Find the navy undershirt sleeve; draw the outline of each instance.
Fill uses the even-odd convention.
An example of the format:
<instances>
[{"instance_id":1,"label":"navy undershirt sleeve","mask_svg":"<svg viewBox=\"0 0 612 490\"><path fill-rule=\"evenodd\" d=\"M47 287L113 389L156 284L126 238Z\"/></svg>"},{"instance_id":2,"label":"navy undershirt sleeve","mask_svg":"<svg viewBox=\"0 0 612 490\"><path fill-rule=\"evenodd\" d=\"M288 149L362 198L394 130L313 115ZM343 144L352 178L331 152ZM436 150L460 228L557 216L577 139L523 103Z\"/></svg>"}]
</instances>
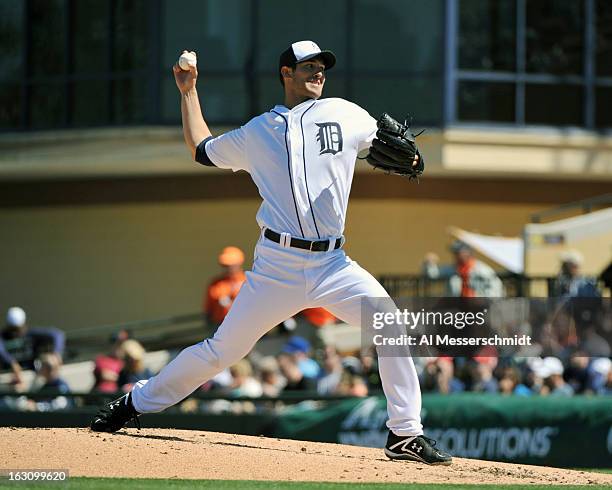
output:
<instances>
[{"instance_id":1,"label":"navy undershirt sleeve","mask_svg":"<svg viewBox=\"0 0 612 490\"><path fill-rule=\"evenodd\" d=\"M196 149L195 157L195 161L203 165L208 166L216 166L210 159L206 153L205 148L206 143L214 137L210 136L199 143Z\"/></svg>"}]
</instances>

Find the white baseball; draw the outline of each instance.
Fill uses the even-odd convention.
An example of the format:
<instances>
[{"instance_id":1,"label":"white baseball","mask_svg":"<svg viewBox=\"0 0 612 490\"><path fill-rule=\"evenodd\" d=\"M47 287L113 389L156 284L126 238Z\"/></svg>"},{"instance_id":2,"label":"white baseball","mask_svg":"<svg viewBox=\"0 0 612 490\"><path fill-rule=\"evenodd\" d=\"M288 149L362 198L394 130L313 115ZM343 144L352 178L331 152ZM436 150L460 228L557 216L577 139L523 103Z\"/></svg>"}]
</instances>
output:
<instances>
[{"instance_id":1,"label":"white baseball","mask_svg":"<svg viewBox=\"0 0 612 490\"><path fill-rule=\"evenodd\" d=\"M197 66L197 58L195 52L186 52L181 55L178 62L179 66L182 70L189 71L191 67Z\"/></svg>"}]
</instances>

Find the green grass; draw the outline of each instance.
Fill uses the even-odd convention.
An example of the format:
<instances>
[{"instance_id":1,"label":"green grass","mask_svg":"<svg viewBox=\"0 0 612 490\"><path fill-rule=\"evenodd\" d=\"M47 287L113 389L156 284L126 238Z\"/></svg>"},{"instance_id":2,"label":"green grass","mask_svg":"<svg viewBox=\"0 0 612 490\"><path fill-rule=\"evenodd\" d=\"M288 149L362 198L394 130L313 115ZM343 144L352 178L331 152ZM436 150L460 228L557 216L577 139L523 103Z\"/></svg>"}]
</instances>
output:
<instances>
[{"instance_id":1,"label":"green grass","mask_svg":"<svg viewBox=\"0 0 612 490\"><path fill-rule=\"evenodd\" d=\"M416 485L391 483L380 483L376 484L366 483L330 483L308 482L278 482L256 481L198 480L146 479L91 478L73 477L66 483L39 483L35 484L18 482L11 484L4 481L0 482L0 488L29 489L33 490L48 489L80 489L113 490L120 488L139 490L166 489L204 489L237 490L278 490L282 489L299 490L343 490L368 489L391 490L467 490L476 488L480 490L489 490L502 488L506 490L521 490L527 488L535 490L564 490L592 488L610 488L601 486L525 485L468 485L420 484Z\"/></svg>"}]
</instances>

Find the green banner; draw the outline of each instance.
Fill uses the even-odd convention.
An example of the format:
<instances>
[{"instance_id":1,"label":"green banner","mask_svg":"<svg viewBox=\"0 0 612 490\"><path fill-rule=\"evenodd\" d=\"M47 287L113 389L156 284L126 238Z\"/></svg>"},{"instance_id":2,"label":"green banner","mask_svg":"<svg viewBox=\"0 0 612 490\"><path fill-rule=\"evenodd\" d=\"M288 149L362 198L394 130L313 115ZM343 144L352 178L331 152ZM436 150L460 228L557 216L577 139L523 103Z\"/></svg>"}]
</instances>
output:
<instances>
[{"instance_id":1,"label":"green banner","mask_svg":"<svg viewBox=\"0 0 612 490\"><path fill-rule=\"evenodd\" d=\"M428 395L423 397L422 417L426 435L436 439L439 445L458 457L566 467L612 467L612 397L574 397L568 398L542 397L532 398L474 394L454 395L456 396ZM315 410L297 407L279 417L273 435L277 437L377 447L383 447L387 433L385 423L387 419L386 404L382 396L363 399L329 403L323 408Z\"/></svg>"},{"instance_id":2,"label":"green banner","mask_svg":"<svg viewBox=\"0 0 612 490\"><path fill-rule=\"evenodd\" d=\"M424 395L422 417L426 435L436 439L440 445L458 457L563 467L612 468L612 397L510 397L476 394L448 395ZM387 435L386 422L387 418L386 403L382 396L331 402L304 402L289 408L281 414L266 411L250 414L211 414L205 413L185 414L172 410L142 417L142 427L168 427L192 429L346 444L383 448ZM47 427L87 427L95 410L74 409L70 411L41 413L29 412L0 412L0 426Z\"/></svg>"}]
</instances>

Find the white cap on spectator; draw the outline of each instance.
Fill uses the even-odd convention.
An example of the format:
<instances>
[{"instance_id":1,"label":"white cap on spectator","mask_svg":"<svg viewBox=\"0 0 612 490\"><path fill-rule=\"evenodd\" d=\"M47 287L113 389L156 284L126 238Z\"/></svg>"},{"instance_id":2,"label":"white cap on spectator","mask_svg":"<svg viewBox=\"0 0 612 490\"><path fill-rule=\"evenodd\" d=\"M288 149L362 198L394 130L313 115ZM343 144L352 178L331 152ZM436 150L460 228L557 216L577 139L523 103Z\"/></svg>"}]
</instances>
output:
<instances>
[{"instance_id":1,"label":"white cap on spectator","mask_svg":"<svg viewBox=\"0 0 612 490\"><path fill-rule=\"evenodd\" d=\"M558 358L550 356L543 359L539 357L531 358L528 364L531 370L539 377L543 379L547 378L553 375L559 375L563 374L564 370L563 364Z\"/></svg>"},{"instance_id":2,"label":"white cap on spectator","mask_svg":"<svg viewBox=\"0 0 612 490\"><path fill-rule=\"evenodd\" d=\"M560 261L563 263L569 263L574 264L578 266L582 265L584 261L584 257L579 251L575 250L568 250L560 253Z\"/></svg>"},{"instance_id":3,"label":"white cap on spectator","mask_svg":"<svg viewBox=\"0 0 612 490\"><path fill-rule=\"evenodd\" d=\"M548 372L544 364L544 360L540 357L532 357L528 361L529 368L533 371L535 375L541 378L544 378L548 376Z\"/></svg>"},{"instance_id":4,"label":"white cap on spectator","mask_svg":"<svg viewBox=\"0 0 612 490\"><path fill-rule=\"evenodd\" d=\"M564 367L560 359L551 356L543 359L544 366L546 371L548 372L548 376L557 375L562 375L564 371Z\"/></svg>"},{"instance_id":5,"label":"white cap on spectator","mask_svg":"<svg viewBox=\"0 0 612 490\"><path fill-rule=\"evenodd\" d=\"M608 375L609 372L612 367L612 361L607 358L598 358L593 361L591 369L596 373L604 377Z\"/></svg>"},{"instance_id":6,"label":"white cap on spectator","mask_svg":"<svg viewBox=\"0 0 612 490\"><path fill-rule=\"evenodd\" d=\"M21 308L16 306L8 309L6 320L6 325L14 327L23 327L26 323L26 312Z\"/></svg>"}]
</instances>

